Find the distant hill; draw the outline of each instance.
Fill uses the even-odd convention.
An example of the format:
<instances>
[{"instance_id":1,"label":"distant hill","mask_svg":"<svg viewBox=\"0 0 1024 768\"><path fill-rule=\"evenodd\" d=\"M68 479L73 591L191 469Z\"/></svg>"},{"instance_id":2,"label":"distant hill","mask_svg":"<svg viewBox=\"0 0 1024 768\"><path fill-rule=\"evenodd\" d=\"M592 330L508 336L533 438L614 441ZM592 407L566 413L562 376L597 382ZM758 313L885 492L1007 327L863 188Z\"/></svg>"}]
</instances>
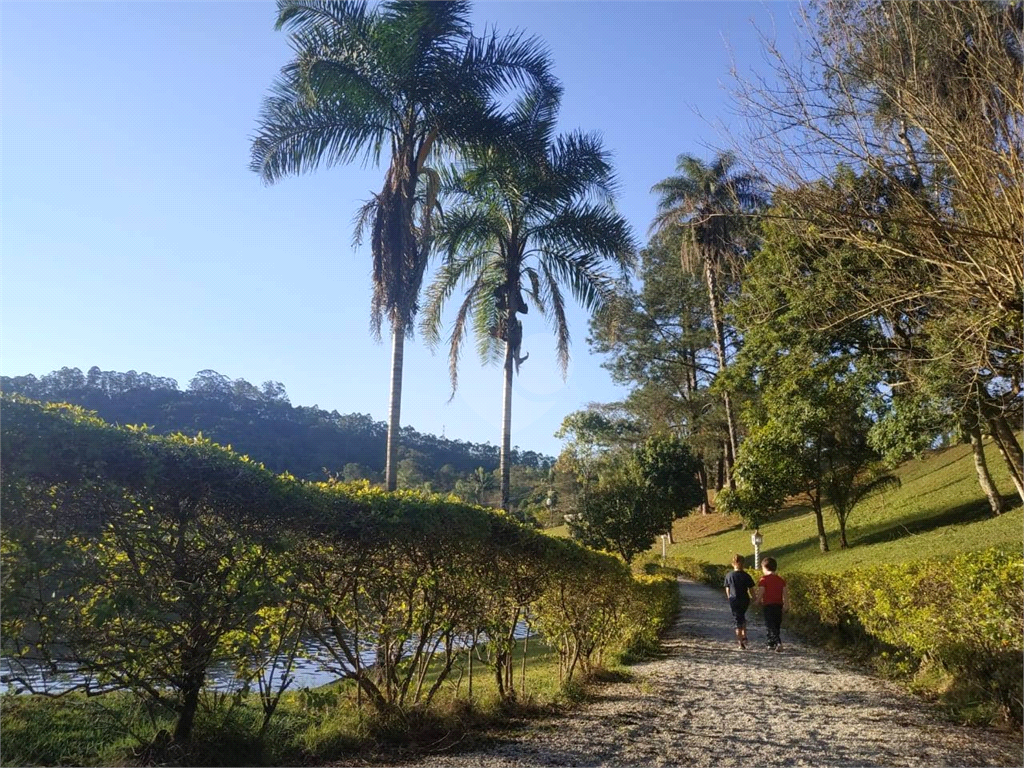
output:
<instances>
[{"instance_id":1,"label":"distant hill","mask_svg":"<svg viewBox=\"0 0 1024 768\"><path fill-rule=\"evenodd\" d=\"M269 380L258 387L242 379L232 380L212 370L199 371L183 392L175 380L145 373L105 371L93 366L85 375L79 368L64 368L38 378L33 375L12 377L0 376L0 389L45 402L68 402L95 411L107 422L122 424L147 424L157 434L176 432L203 435L257 460L276 472L287 471L302 479L326 479L325 471L351 480L363 477L378 481L384 467L387 425L364 414L343 414L314 407L291 406L283 384ZM470 474L479 467L490 473L498 466L499 447L424 434L408 426L402 430L399 453L407 474L418 475L419 482L435 480L437 490L448 490L455 477ZM513 464L528 469L546 473L555 459L530 451L513 450Z\"/></svg>"}]
</instances>

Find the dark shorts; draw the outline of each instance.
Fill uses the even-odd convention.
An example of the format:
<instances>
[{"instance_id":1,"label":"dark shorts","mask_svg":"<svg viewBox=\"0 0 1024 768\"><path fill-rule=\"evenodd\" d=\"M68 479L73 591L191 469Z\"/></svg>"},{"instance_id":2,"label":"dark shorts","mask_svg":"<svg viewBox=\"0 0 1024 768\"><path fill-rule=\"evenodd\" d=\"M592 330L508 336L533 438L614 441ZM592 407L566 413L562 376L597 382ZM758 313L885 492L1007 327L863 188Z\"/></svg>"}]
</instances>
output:
<instances>
[{"instance_id":1,"label":"dark shorts","mask_svg":"<svg viewBox=\"0 0 1024 768\"><path fill-rule=\"evenodd\" d=\"M746 621L745 615L751 601L738 598L729 598L730 608L736 624L737 629L745 627Z\"/></svg>"}]
</instances>

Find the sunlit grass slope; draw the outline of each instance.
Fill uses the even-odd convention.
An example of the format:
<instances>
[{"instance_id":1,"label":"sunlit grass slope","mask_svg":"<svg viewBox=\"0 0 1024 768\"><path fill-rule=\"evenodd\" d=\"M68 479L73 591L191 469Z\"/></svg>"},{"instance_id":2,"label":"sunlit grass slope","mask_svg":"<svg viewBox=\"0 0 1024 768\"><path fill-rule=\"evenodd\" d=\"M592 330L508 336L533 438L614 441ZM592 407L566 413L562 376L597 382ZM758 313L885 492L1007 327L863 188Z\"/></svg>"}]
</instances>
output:
<instances>
[{"instance_id":1,"label":"sunlit grass slope","mask_svg":"<svg viewBox=\"0 0 1024 768\"><path fill-rule=\"evenodd\" d=\"M902 487L864 501L854 509L847 526L850 549L839 550L838 524L830 506L825 508L825 525L832 551L823 554L819 550L815 519L810 507L794 506L781 511L775 520L761 527L763 537L762 554L778 558L781 570L840 571L855 567L953 555L964 552L997 547L1020 551L1024 545L1024 514L1005 465L994 446L986 445L986 453L993 478L1011 509L997 518L993 518L977 480L970 446L956 446L901 465L895 472L901 477ZM669 559L686 557L713 563L727 564L734 553L752 555L751 531L741 529L739 519L714 514L705 516L696 515L676 521L673 532L676 543L668 546ZM660 556L660 542L651 551Z\"/></svg>"}]
</instances>

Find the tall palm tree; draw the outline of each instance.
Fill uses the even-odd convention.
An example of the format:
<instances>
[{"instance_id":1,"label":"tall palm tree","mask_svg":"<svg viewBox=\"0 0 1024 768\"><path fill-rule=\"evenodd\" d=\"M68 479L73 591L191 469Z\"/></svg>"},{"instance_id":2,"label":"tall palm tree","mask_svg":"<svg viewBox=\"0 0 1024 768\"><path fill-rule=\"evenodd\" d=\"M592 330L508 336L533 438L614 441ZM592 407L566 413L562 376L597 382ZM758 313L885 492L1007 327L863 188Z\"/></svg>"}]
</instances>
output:
<instances>
[{"instance_id":1,"label":"tall palm tree","mask_svg":"<svg viewBox=\"0 0 1024 768\"><path fill-rule=\"evenodd\" d=\"M768 202L763 178L756 174L738 170L736 158L731 152L717 154L710 164L688 154L677 157L677 175L667 178L652 187L652 191L660 196L657 214L651 226L651 231L683 230L681 263L684 270L703 273L708 293L719 370L724 371L727 364L727 352L721 306L722 298L721 282L737 275L745 249L743 236L749 229L749 215L765 207ZM736 423L728 390L722 392L728 431L727 457L730 487L734 487L732 467L738 448Z\"/></svg>"},{"instance_id":2,"label":"tall palm tree","mask_svg":"<svg viewBox=\"0 0 1024 768\"><path fill-rule=\"evenodd\" d=\"M563 292L565 288L585 309L596 310L611 296L617 275L630 267L635 246L627 222L613 210L614 177L608 156L597 136L580 132L554 137L560 93L533 91L518 101L510 117L510 133L519 149L515 152L492 147L471 151L457 168L450 168L442 188L447 209L436 226L435 243L445 257L434 283L429 287L423 325L425 337L432 347L439 342L443 308L460 284L467 290L454 318L449 356L453 395L458 383L458 362L469 323L473 325L481 357L492 361L503 355L504 376L500 484L502 510L509 510L512 385L513 373L528 356L521 354L522 324L518 316L528 312L527 298L549 321L555 333L557 355L563 378L567 373L570 339Z\"/></svg>"},{"instance_id":3,"label":"tall palm tree","mask_svg":"<svg viewBox=\"0 0 1024 768\"><path fill-rule=\"evenodd\" d=\"M495 99L520 86L555 88L548 55L536 40L519 35L474 37L467 2L412 2L393 0L371 7L365 2L342 0L278 0L277 29L288 28L295 57L281 72L263 106L253 143L251 167L269 184L286 175L361 160L380 164L382 152L391 151L382 189L359 214L358 241L364 224L370 231L373 289L370 326L378 340L385 317L393 336L391 396L388 425L386 484L390 491L396 487L404 340L411 332L429 249L430 217L437 176L429 167L432 152L459 149L476 141L495 141L502 126Z\"/></svg>"}]
</instances>

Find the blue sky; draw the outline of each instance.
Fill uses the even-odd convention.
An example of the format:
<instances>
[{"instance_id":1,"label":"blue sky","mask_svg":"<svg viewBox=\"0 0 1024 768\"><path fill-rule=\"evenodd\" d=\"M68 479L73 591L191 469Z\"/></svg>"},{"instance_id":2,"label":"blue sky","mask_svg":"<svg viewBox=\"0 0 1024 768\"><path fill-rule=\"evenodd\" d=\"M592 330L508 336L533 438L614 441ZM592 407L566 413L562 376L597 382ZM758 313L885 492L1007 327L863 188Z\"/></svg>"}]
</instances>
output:
<instances>
[{"instance_id":1,"label":"blue sky","mask_svg":"<svg viewBox=\"0 0 1024 768\"><path fill-rule=\"evenodd\" d=\"M144 372L176 378L182 388L203 368L258 384L269 379L284 382L293 404L387 416L390 345L372 343L368 322L370 282L368 250L351 248L352 219L357 207L381 186L382 170L357 166L335 167L266 187L248 168L250 142L262 99L289 54L286 34L273 31L275 8L270 2L6 2L0 5L2 154L0 165L0 374L43 374L63 366ZM642 241L656 209L650 186L673 172L677 153L706 155L722 140L713 123L730 120L726 86L733 58L741 70L761 68L756 26L791 38L794 4L749 2L478 2L473 10L477 23L534 33L548 45L565 90L560 128L598 131L613 154L621 186L619 206ZM551 333L534 313L524 317L524 351L531 353L516 383L513 411L513 444L554 455L560 448L552 433L572 410L624 396L586 346L586 316L577 310L570 317L573 345L568 380L557 375ZM432 355L418 338L407 345L402 422L422 431L478 442L500 442L501 370L464 355L458 392L451 403L445 350Z\"/></svg>"}]
</instances>

